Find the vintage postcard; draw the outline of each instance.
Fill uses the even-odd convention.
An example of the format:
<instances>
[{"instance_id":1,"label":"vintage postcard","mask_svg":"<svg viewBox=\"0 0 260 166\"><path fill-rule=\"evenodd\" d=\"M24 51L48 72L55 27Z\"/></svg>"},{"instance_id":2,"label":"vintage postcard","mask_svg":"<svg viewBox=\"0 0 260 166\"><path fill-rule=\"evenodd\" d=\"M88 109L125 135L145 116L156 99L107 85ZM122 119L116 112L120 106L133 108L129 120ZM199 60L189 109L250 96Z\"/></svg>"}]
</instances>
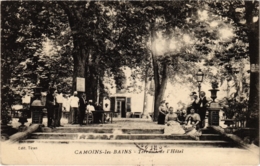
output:
<instances>
[{"instance_id":1,"label":"vintage postcard","mask_svg":"<svg viewBox=\"0 0 260 166\"><path fill-rule=\"evenodd\" d=\"M259 165L259 1L190 1L181 0L177 1L1 1L1 165L7 165L210 165Z\"/></svg>"}]
</instances>

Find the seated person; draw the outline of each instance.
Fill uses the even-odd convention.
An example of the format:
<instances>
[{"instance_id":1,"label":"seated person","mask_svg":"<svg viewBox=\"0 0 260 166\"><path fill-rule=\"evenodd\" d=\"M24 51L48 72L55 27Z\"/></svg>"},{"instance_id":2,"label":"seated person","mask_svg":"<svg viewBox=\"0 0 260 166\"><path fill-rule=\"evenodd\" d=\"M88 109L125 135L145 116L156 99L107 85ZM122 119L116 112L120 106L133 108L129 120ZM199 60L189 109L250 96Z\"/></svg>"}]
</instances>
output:
<instances>
[{"instance_id":1,"label":"seated person","mask_svg":"<svg viewBox=\"0 0 260 166\"><path fill-rule=\"evenodd\" d=\"M191 114L188 114L185 120L186 121L186 125L190 125L191 124L194 128L198 129L200 127L198 125L201 119L200 118L199 114L195 113L195 109L193 108L191 108L190 113Z\"/></svg>"},{"instance_id":2,"label":"seated person","mask_svg":"<svg viewBox=\"0 0 260 166\"><path fill-rule=\"evenodd\" d=\"M92 99L91 101L90 99L86 107L87 112L85 113L92 113L90 112L95 111L95 109L92 103Z\"/></svg>"},{"instance_id":3,"label":"seated person","mask_svg":"<svg viewBox=\"0 0 260 166\"><path fill-rule=\"evenodd\" d=\"M191 137L196 139L197 140L198 140L200 135L201 135L201 131L197 131L199 128L200 117L199 114L195 113L195 109L193 108L190 109L190 114L188 115L187 116L185 120L185 124L187 125L184 126L186 133L184 133L191 136Z\"/></svg>"},{"instance_id":4,"label":"seated person","mask_svg":"<svg viewBox=\"0 0 260 166\"><path fill-rule=\"evenodd\" d=\"M165 127L164 134L184 134L185 132L185 131L182 126L181 126L179 122L180 122L176 113L173 112L173 107L170 107L169 109L169 113L167 114L165 118L165 122L166 126Z\"/></svg>"},{"instance_id":5,"label":"seated person","mask_svg":"<svg viewBox=\"0 0 260 166\"><path fill-rule=\"evenodd\" d=\"M185 124L186 116L187 118L187 113L186 109L184 109L180 110L180 113L178 114L178 118L180 122L180 124L183 124L181 125Z\"/></svg>"}]
</instances>

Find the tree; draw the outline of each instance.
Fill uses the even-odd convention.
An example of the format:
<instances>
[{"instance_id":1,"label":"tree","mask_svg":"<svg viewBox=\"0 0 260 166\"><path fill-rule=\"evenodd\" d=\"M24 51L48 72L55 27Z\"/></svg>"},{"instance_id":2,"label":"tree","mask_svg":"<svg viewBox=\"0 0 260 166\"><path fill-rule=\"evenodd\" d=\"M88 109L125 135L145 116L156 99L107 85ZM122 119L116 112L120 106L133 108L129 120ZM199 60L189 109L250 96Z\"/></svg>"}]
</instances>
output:
<instances>
[{"instance_id":1,"label":"tree","mask_svg":"<svg viewBox=\"0 0 260 166\"><path fill-rule=\"evenodd\" d=\"M2 56L2 60L3 64L2 69L6 71L14 71L15 66L17 67L13 75L3 75L6 84L11 77L18 78L17 85L22 85L18 82L27 77L33 84L37 84L37 77L42 77L42 84L49 84L50 80L54 84L60 84L52 81L51 75L58 75L62 79L61 75L66 76L63 69L71 67L63 64L57 65L61 62L69 62L73 60L73 85L72 91L76 90L76 77L86 77L88 98L97 99L97 89L101 88L100 91L104 93L102 79L105 70L110 70L116 78L123 77L120 73L120 66L126 62L120 58L119 50L110 47L113 36L116 36L113 31L113 22L114 16L110 14L113 6L116 2L101 3L93 2L18 2L12 3L6 2L2 3L3 26L2 35ZM57 50L55 54L58 59L42 56L42 45L45 40L49 40L53 43L52 46ZM53 65L58 66L57 70L46 75L46 71ZM36 70L37 74L30 71L24 71L25 77L20 77L22 73L19 73L21 68L28 70ZM7 48L14 45L17 50ZM120 80L118 78L117 85L120 86ZM71 59L71 54L74 59ZM12 15L9 14L11 11Z\"/></svg>"},{"instance_id":2,"label":"tree","mask_svg":"<svg viewBox=\"0 0 260 166\"><path fill-rule=\"evenodd\" d=\"M108 72L112 73L118 88L124 80L124 76L120 67L127 66L136 69L143 64L146 66L152 66L153 72L153 78L155 85L155 120L157 119L159 103L163 99L167 83L171 74L171 81L181 81L186 79L179 79L179 76L185 76L190 81L196 81L192 78L184 75L188 74L195 75L195 73L191 68L199 64L201 60L205 60L206 65L213 66L216 60L224 66L230 61L230 58L226 59L221 55L226 55L231 52L246 57L245 51L250 51L250 42L248 47L242 44L238 44L236 40L247 42L247 39L243 40L238 38L238 36L243 37L243 30L238 24L234 24L231 19L226 19L228 15L225 15L230 9L226 3L220 5L214 2L182 1L162 2L164 1L130 2L113 2L81 1L71 2L60 1L56 2L17 2L13 5L7 1L3 3L4 9L2 13L4 16L3 37L6 42L2 46L4 49L4 64L11 72L15 67L8 68L8 62L16 61L16 65L24 61L29 64L31 60L37 62L41 54L41 50L43 41L49 39L55 47L61 47L61 49L57 49L57 55L69 61L73 59L73 78L72 91L76 90L76 77L86 77L86 86L87 98L97 100L99 99L100 94L105 95L104 84L104 75ZM237 29L238 35L231 41L220 41L217 27L214 28L204 20L200 19L199 15L204 15L202 9L210 9L211 6L215 8L216 14L210 14L211 21L217 20L223 24L230 24ZM13 56L9 56L14 52L7 49L11 44L17 44L17 49L15 54L22 58L19 60ZM36 79L35 75L29 73L30 79ZM43 61L50 63L51 59L45 58ZM12 17L6 14L12 10ZM164 42L164 46L160 48L157 47ZM217 45L223 49L218 50L215 46ZM19 26L11 26L17 22ZM250 8L250 3L246 3ZM228 46L230 50L225 50ZM34 68L41 67L36 65Z\"/></svg>"},{"instance_id":3,"label":"tree","mask_svg":"<svg viewBox=\"0 0 260 166\"><path fill-rule=\"evenodd\" d=\"M66 22L62 22L64 15L61 11L57 10L57 11L49 5L53 3L41 2L16 2L12 3L3 1L2 6L3 23L2 28L2 59L3 63L2 70L6 71L2 76L4 85L8 83L8 79L14 91L22 91L23 87L31 88L37 84L41 86L46 90L48 89L49 82L52 82L51 78L51 73L61 76L60 81L65 77L70 76L70 70L64 71L62 67L69 69L70 56L67 47L70 47L71 40L65 40L66 35L61 35L66 33L67 27ZM51 52L44 52L44 48L43 44L49 40L53 49ZM58 68L55 66L61 66Z\"/></svg>"},{"instance_id":4,"label":"tree","mask_svg":"<svg viewBox=\"0 0 260 166\"><path fill-rule=\"evenodd\" d=\"M249 55L250 61L251 70L250 75L250 92L248 106L247 122L248 127L258 127L259 115L259 1L231 1L215 2L205 1L205 5L209 6L212 11L213 12L221 16L225 19L228 19L232 21L234 26L238 27L239 31L239 34L244 42L248 43L248 51L241 51L238 55L241 57Z\"/></svg>"},{"instance_id":5,"label":"tree","mask_svg":"<svg viewBox=\"0 0 260 166\"><path fill-rule=\"evenodd\" d=\"M212 32L212 28L209 25L205 24L203 20L199 20L197 12L198 10L191 9L188 3L184 1L180 2L172 2L168 3L162 2L131 2L128 10L123 11L128 14L122 14L128 23L130 28L135 29L135 34L129 32L129 38L133 37L137 38L141 36L145 38L145 42L139 42L140 45L143 45L143 48L147 49L143 43L150 41L150 54L152 59L155 88L155 107L154 116L156 121L158 113L157 109L161 100L163 99L167 83L170 75L174 79L175 75L181 74L183 75L188 73L194 75L196 74L189 69L190 65L184 65L183 62L195 65L203 59L210 59L208 54L212 54L213 49L212 47L217 44L226 46L227 42L220 43L216 27ZM162 48L157 48L159 43L163 43L166 45ZM190 78L190 80L194 82L194 79ZM214 61L210 58L212 63ZM181 66L186 66L182 68Z\"/></svg>"}]
</instances>

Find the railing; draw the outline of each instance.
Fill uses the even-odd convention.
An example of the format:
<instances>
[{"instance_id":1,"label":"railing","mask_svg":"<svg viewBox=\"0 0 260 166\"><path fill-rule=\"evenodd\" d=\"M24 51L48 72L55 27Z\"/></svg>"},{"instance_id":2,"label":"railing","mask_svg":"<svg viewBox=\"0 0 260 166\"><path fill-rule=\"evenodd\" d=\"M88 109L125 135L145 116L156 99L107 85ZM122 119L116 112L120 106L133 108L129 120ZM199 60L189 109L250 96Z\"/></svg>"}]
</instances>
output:
<instances>
[{"instance_id":1,"label":"railing","mask_svg":"<svg viewBox=\"0 0 260 166\"><path fill-rule=\"evenodd\" d=\"M224 119L220 120L225 122L223 123L228 126L225 128L224 129L226 133L233 133L241 129L245 129L246 126L245 125L246 122L244 118L243 119L237 118L230 119L226 118L228 119Z\"/></svg>"},{"instance_id":2,"label":"railing","mask_svg":"<svg viewBox=\"0 0 260 166\"><path fill-rule=\"evenodd\" d=\"M244 128L245 126L245 120L235 119L223 119L220 121L224 121L225 122L224 125L225 123L228 127L239 128Z\"/></svg>"}]
</instances>

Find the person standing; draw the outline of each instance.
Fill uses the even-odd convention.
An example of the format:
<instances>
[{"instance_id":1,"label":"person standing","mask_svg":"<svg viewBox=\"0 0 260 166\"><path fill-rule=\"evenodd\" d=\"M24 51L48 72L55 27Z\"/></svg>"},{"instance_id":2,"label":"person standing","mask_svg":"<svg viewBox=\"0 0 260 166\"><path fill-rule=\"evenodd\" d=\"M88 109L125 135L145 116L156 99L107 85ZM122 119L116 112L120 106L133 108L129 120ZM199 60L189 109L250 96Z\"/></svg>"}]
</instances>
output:
<instances>
[{"instance_id":1,"label":"person standing","mask_svg":"<svg viewBox=\"0 0 260 166\"><path fill-rule=\"evenodd\" d=\"M167 113L167 109L165 105L165 101L161 101L161 104L158 109L159 111L158 120L158 124L164 125L165 123L165 117Z\"/></svg>"},{"instance_id":2,"label":"person standing","mask_svg":"<svg viewBox=\"0 0 260 166\"><path fill-rule=\"evenodd\" d=\"M190 95L190 100L187 106L187 114L190 114L190 111L193 106L193 105L195 101L194 97L196 94L196 92L192 92Z\"/></svg>"},{"instance_id":3,"label":"person standing","mask_svg":"<svg viewBox=\"0 0 260 166\"><path fill-rule=\"evenodd\" d=\"M205 92L203 91L201 91L200 94L199 106L198 113L200 116L201 121L200 122L199 127L202 128L205 126L205 117L207 109L208 100L206 99Z\"/></svg>"},{"instance_id":4,"label":"person standing","mask_svg":"<svg viewBox=\"0 0 260 166\"><path fill-rule=\"evenodd\" d=\"M108 103L105 103L103 109L105 112L111 111L110 110L110 108ZM105 113L105 122L109 122L110 118L110 114L109 113Z\"/></svg>"},{"instance_id":5,"label":"person standing","mask_svg":"<svg viewBox=\"0 0 260 166\"><path fill-rule=\"evenodd\" d=\"M199 98L195 93L193 96L193 100L192 107L193 109L194 107L195 113L198 113L199 107L200 107L199 102L200 99Z\"/></svg>"},{"instance_id":6,"label":"person standing","mask_svg":"<svg viewBox=\"0 0 260 166\"><path fill-rule=\"evenodd\" d=\"M62 111L63 97L61 92L59 90L56 96L57 105L58 105L57 111L56 126L59 127L63 127L60 122L62 115Z\"/></svg>"},{"instance_id":7,"label":"person standing","mask_svg":"<svg viewBox=\"0 0 260 166\"><path fill-rule=\"evenodd\" d=\"M58 119L59 115L58 114L58 108L59 106L57 102L57 90L55 90L54 93L54 98L55 104L53 108L53 127L58 127Z\"/></svg>"},{"instance_id":8,"label":"person standing","mask_svg":"<svg viewBox=\"0 0 260 166\"><path fill-rule=\"evenodd\" d=\"M104 115L103 111L104 112L102 105L102 102L98 104L97 104L95 108L96 112L97 118L98 121L96 122L100 123L104 121L105 120Z\"/></svg>"},{"instance_id":9,"label":"person standing","mask_svg":"<svg viewBox=\"0 0 260 166\"><path fill-rule=\"evenodd\" d=\"M169 104L167 101L165 104L167 110L167 114L169 111L169 107L170 109Z\"/></svg>"},{"instance_id":10,"label":"person standing","mask_svg":"<svg viewBox=\"0 0 260 166\"><path fill-rule=\"evenodd\" d=\"M72 124L77 124L78 122L79 106L79 98L77 96L78 94L76 90L73 94L73 97L72 95L70 99L71 113L71 120Z\"/></svg>"},{"instance_id":11,"label":"person standing","mask_svg":"<svg viewBox=\"0 0 260 166\"><path fill-rule=\"evenodd\" d=\"M63 100L63 105L62 103L63 109L64 114L63 117L68 118L68 123L72 123L69 121L71 119L67 117L70 111L69 94L68 96L68 94L65 94Z\"/></svg>"},{"instance_id":12,"label":"person standing","mask_svg":"<svg viewBox=\"0 0 260 166\"><path fill-rule=\"evenodd\" d=\"M55 88L50 88L49 92L46 97L46 101L47 113L48 122L47 120L47 126L51 128L55 127L54 118L54 110L56 105L55 92Z\"/></svg>"},{"instance_id":13,"label":"person standing","mask_svg":"<svg viewBox=\"0 0 260 166\"><path fill-rule=\"evenodd\" d=\"M83 125L83 121L85 116L86 106L86 95L83 93L82 93L79 100L79 113L78 117L79 125L82 126Z\"/></svg>"}]
</instances>

